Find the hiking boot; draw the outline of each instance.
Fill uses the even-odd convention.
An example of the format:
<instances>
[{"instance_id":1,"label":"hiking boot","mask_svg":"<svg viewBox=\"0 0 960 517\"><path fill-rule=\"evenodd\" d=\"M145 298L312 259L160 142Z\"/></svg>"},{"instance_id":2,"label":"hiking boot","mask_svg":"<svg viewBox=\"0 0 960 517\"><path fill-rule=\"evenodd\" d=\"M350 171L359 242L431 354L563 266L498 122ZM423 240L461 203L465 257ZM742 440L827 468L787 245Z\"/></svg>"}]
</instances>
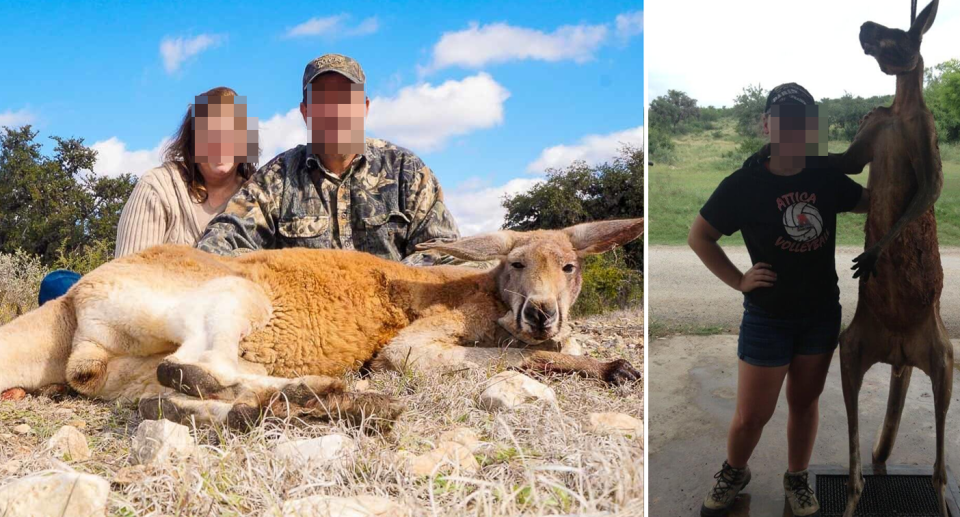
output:
<instances>
[{"instance_id":1,"label":"hiking boot","mask_svg":"<svg viewBox=\"0 0 960 517\"><path fill-rule=\"evenodd\" d=\"M732 467L725 460L722 469L713 477L717 480L702 504L700 513L701 517L725 517L735 501L737 496L749 483L751 476L749 467L737 469Z\"/></svg>"},{"instance_id":2,"label":"hiking boot","mask_svg":"<svg viewBox=\"0 0 960 517\"><path fill-rule=\"evenodd\" d=\"M808 470L793 473L789 471L785 473L783 483L785 494L794 516L800 517L815 516L820 516L820 506L813 490L810 486L808 480Z\"/></svg>"}]
</instances>

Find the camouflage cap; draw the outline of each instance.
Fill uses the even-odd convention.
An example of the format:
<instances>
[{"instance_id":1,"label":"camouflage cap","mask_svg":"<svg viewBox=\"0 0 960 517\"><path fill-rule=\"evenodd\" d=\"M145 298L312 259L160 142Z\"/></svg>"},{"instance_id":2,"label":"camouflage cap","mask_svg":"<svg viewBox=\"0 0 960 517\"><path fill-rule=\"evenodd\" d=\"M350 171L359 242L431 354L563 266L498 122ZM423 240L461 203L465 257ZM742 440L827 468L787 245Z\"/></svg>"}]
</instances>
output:
<instances>
[{"instance_id":1,"label":"camouflage cap","mask_svg":"<svg viewBox=\"0 0 960 517\"><path fill-rule=\"evenodd\" d=\"M365 75L359 63L355 59L338 54L326 54L312 60L306 65L303 76L302 88L305 90L312 80L319 75L326 72L336 72L345 77L355 84L361 84L365 82Z\"/></svg>"}]
</instances>

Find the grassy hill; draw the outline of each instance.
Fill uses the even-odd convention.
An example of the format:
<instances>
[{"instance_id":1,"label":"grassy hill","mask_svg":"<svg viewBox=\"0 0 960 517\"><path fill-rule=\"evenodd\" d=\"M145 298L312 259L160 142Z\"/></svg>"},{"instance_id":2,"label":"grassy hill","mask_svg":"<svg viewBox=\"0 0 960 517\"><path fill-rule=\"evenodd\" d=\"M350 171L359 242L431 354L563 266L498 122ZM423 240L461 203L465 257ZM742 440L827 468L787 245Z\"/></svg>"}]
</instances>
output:
<instances>
[{"instance_id":1,"label":"grassy hill","mask_svg":"<svg viewBox=\"0 0 960 517\"><path fill-rule=\"evenodd\" d=\"M657 163L650 168L647 178L649 183L648 206L649 215L647 225L650 244L685 245L689 227L699 210L722 179L736 170L748 155L737 152L738 143L733 120L721 119L717 129L675 137L676 159L673 163ZM945 182L944 188L936 206L940 245L960 246L960 147L953 145L941 145L941 153ZM838 220L837 239L840 245L863 245L864 214L841 214ZM850 143L832 141L829 145L830 152L842 152ZM743 241L738 234L720 241L727 244L739 244ZM853 179L866 185L869 168Z\"/></svg>"}]
</instances>

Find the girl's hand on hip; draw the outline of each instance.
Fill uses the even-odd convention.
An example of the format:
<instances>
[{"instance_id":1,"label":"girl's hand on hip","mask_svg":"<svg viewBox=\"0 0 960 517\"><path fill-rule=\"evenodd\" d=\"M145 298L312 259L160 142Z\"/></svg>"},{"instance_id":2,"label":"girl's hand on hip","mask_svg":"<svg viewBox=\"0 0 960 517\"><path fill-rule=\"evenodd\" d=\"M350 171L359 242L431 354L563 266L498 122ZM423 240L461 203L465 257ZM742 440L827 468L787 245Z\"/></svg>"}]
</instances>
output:
<instances>
[{"instance_id":1,"label":"girl's hand on hip","mask_svg":"<svg viewBox=\"0 0 960 517\"><path fill-rule=\"evenodd\" d=\"M745 293L749 292L761 287L772 287L777 277L770 264L760 262L756 264L743 274L739 283L738 290Z\"/></svg>"}]
</instances>

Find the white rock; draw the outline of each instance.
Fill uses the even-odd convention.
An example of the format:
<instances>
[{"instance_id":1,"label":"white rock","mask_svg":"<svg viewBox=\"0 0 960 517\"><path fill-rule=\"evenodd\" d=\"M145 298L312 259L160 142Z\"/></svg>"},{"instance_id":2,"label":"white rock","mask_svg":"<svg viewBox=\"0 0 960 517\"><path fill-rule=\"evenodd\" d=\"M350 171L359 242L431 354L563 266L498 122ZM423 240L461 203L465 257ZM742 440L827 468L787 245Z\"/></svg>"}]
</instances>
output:
<instances>
[{"instance_id":1,"label":"white rock","mask_svg":"<svg viewBox=\"0 0 960 517\"><path fill-rule=\"evenodd\" d=\"M409 510L391 500L377 496L363 495L350 498L319 495L284 502L282 509L274 509L266 513L264 517L394 517L410 516Z\"/></svg>"},{"instance_id":2,"label":"white rock","mask_svg":"<svg viewBox=\"0 0 960 517\"><path fill-rule=\"evenodd\" d=\"M475 431L466 427L460 427L444 432L440 437L440 442L452 442L459 443L472 451L476 451L480 446L479 437Z\"/></svg>"},{"instance_id":3,"label":"white rock","mask_svg":"<svg viewBox=\"0 0 960 517\"><path fill-rule=\"evenodd\" d=\"M318 438L303 440L292 440L281 443L274 448L274 454L282 461L304 465L308 465L323 462L346 459L357 451L357 444L353 439L341 434L332 434Z\"/></svg>"},{"instance_id":4,"label":"white rock","mask_svg":"<svg viewBox=\"0 0 960 517\"><path fill-rule=\"evenodd\" d=\"M28 424L21 424L12 428L13 432L20 435L24 435L30 433L32 429Z\"/></svg>"},{"instance_id":5,"label":"white rock","mask_svg":"<svg viewBox=\"0 0 960 517\"><path fill-rule=\"evenodd\" d=\"M600 434L624 434L636 437L642 436L643 425L642 421L624 413L609 412L605 413L589 413L589 420L590 424L589 431Z\"/></svg>"},{"instance_id":6,"label":"white rock","mask_svg":"<svg viewBox=\"0 0 960 517\"><path fill-rule=\"evenodd\" d=\"M22 462L18 460L10 460L0 466L0 471L10 475L13 475L17 473L22 465Z\"/></svg>"},{"instance_id":7,"label":"white rock","mask_svg":"<svg viewBox=\"0 0 960 517\"><path fill-rule=\"evenodd\" d=\"M107 480L95 475L76 473L59 472L36 475L21 479L0 487L0 515L7 517L29 517L50 515L91 516L102 516L106 515L110 486Z\"/></svg>"},{"instance_id":8,"label":"white rock","mask_svg":"<svg viewBox=\"0 0 960 517\"><path fill-rule=\"evenodd\" d=\"M65 425L58 430L48 442L47 446L57 457L65 459L69 458L72 461L82 461L90 459L91 455L86 438L77 428L69 425Z\"/></svg>"},{"instance_id":9,"label":"white rock","mask_svg":"<svg viewBox=\"0 0 960 517\"><path fill-rule=\"evenodd\" d=\"M146 420L140 424L133 439L131 454L131 463L136 464L148 464L167 461L175 455L183 457L194 453L197 448L195 440L191 435L188 427L166 420Z\"/></svg>"},{"instance_id":10,"label":"white rock","mask_svg":"<svg viewBox=\"0 0 960 517\"><path fill-rule=\"evenodd\" d=\"M545 400L556 403L556 393L549 387L517 371L504 371L492 377L488 380L486 389L482 392L479 398L480 405L488 410L505 409L510 409L529 401L540 400Z\"/></svg>"},{"instance_id":11,"label":"white rock","mask_svg":"<svg viewBox=\"0 0 960 517\"><path fill-rule=\"evenodd\" d=\"M562 341L562 346L560 352L566 354L571 355L578 356L582 355L582 348L578 337L571 336Z\"/></svg>"},{"instance_id":12,"label":"white rock","mask_svg":"<svg viewBox=\"0 0 960 517\"><path fill-rule=\"evenodd\" d=\"M436 449L425 454L408 458L406 465L408 472L417 476L426 476L449 473L458 474L473 474L480 470L480 466L473 454L471 449L458 442L447 441L440 443Z\"/></svg>"}]
</instances>

